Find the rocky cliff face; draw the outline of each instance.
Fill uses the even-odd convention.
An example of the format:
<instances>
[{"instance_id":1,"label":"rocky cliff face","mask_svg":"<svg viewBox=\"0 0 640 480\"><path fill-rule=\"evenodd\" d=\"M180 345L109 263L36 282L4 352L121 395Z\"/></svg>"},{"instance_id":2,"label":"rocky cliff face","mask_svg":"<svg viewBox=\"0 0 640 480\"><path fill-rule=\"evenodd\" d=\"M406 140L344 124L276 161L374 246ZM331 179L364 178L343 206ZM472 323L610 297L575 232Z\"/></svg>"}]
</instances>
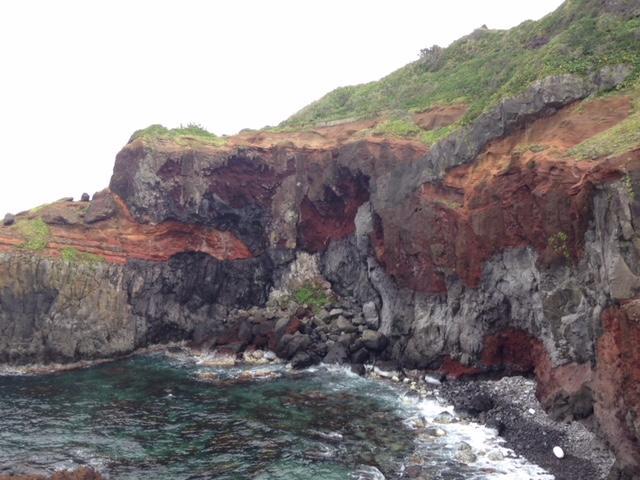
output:
<instances>
[{"instance_id":1,"label":"rocky cliff face","mask_svg":"<svg viewBox=\"0 0 640 480\"><path fill-rule=\"evenodd\" d=\"M438 370L451 378L488 372L536 374L541 402L560 420L592 417L617 453L620 470L635 474L640 464L640 403L637 341L640 337L640 200L640 150L587 162L572 158L570 149L626 119L631 112L631 99L623 94L579 101L622 82L629 70L624 66L606 69L589 79L561 75L538 83L430 149L419 142L371 136L375 121L353 123L294 133L244 133L217 147L191 139L179 143L169 138L135 138L118 154L109 189L94 196L91 202L62 201L18 216L0 228L0 362L64 362L117 356L154 343L184 339L237 352L249 347L270 348L301 366L318 360L353 362L392 360L404 368ZM348 309L321 308L332 294ZM316 293L323 301L314 305Z\"/></svg>"}]
</instances>

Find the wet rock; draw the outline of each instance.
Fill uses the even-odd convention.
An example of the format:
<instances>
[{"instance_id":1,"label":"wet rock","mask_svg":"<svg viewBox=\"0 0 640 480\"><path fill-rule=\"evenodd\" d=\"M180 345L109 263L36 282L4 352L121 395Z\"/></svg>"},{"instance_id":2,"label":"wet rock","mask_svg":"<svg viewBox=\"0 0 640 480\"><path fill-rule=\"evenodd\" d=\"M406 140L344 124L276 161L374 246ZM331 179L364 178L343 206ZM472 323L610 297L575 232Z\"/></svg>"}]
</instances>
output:
<instances>
[{"instance_id":1,"label":"wet rock","mask_svg":"<svg viewBox=\"0 0 640 480\"><path fill-rule=\"evenodd\" d=\"M283 335L279 342L277 354L286 359L291 359L296 353L307 350L313 342L308 335L297 333L293 335L289 334Z\"/></svg>"},{"instance_id":2,"label":"wet rock","mask_svg":"<svg viewBox=\"0 0 640 480\"><path fill-rule=\"evenodd\" d=\"M457 447L454 457L460 462L465 464L469 464L473 463L477 461L477 455L473 452L472 448L469 444L465 442L461 442Z\"/></svg>"},{"instance_id":3,"label":"wet rock","mask_svg":"<svg viewBox=\"0 0 640 480\"><path fill-rule=\"evenodd\" d=\"M348 362L348 353L347 348L343 345L339 343L335 343L328 347L328 351L324 359L324 363L336 364L340 364Z\"/></svg>"},{"instance_id":4,"label":"wet rock","mask_svg":"<svg viewBox=\"0 0 640 480\"><path fill-rule=\"evenodd\" d=\"M304 457L311 460L325 460L333 458L335 455L335 449L326 445L319 445L314 449L305 451L303 454Z\"/></svg>"},{"instance_id":5,"label":"wet rock","mask_svg":"<svg viewBox=\"0 0 640 480\"><path fill-rule=\"evenodd\" d=\"M366 374L366 369L363 363L352 363L350 366L350 370L354 373L358 375L363 376Z\"/></svg>"},{"instance_id":6,"label":"wet rock","mask_svg":"<svg viewBox=\"0 0 640 480\"><path fill-rule=\"evenodd\" d=\"M446 433L443 429L436 427L429 427L425 429L425 433L430 436L435 437L441 437L446 435Z\"/></svg>"},{"instance_id":7,"label":"wet rock","mask_svg":"<svg viewBox=\"0 0 640 480\"><path fill-rule=\"evenodd\" d=\"M385 476L383 474L378 468L371 466L359 466L353 474L352 477L356 480L385 480Z\"/></svg>"},{"instance_id":8,"label":"wet rock","mask_svg":"<svg viewBox=\"0 0 640 480\"><path fill-rule=\"evenodd\" d=\"M351 354L351 359L352 363L360 364L364 364L369 358L369 353L366 348L361 348Z\"/></svg>"},{"instance_id":9,"label":"wet rock","mask_svg":"<svg viewBox=\"0 0 640 480\"><path fill-rule=\"evenodd\" d=\"M291 360L291 364L292 368L297 369L302 369L312 365L316 363L314 358L306 352L298 351Z\"/></svg>"},{"instance_id":10,"label":"wet rock","mask_svg":"<svg viewBox=\"0 0 640 480\"><path fill-rule=\"evenodd\" d=\"M456 422L457 420L454 415L447 411L445 411L440 413L434 417L433 421L436 423L444 424L448 424Z\"/></svg>"},{"instance_id":11,"label":"wet rock","mask_svg":"<svg viewBox=\"0 0 640 480\"><path fill-rule=\"evenodd\" d=\"M15 215L11 214L12 213L7 213L4 217L3 221L3 225L5 226L9 226L14 224L16 219Z\"/></svg>"},{"instance_id":12,"label":"wet rock","mask_svg":"<svg viewBox=\"0 0 640 480\"><path fill-rule=\"evenodd\" d=\"M487 454L487 458L492 461L497 462L504 460L504 456L502 452L498 450L493 450Z\"/></svg>"},{"instance_id":13,"label":"wet rock","mask_svg":"<svg viewBox=\"0 0 640 480\"><path fill-rule=\"evenodd\" d=\"M426 375L422 378L427 384L432 385L441 385L442 381L442 379L437 377L433 375Z\"/></svg>"}]
</instances>

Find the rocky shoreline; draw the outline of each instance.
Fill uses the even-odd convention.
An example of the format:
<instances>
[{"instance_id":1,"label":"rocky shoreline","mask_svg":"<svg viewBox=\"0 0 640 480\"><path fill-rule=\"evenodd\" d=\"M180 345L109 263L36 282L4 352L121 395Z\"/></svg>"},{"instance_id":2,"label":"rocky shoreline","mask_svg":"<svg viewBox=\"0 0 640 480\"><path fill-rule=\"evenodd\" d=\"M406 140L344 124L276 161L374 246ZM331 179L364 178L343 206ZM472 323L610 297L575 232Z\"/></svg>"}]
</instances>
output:
<instances>
[{"instance_id":1,"label":"rocky shoreline","mask_svg":"<svg viewBox=\"0 0 640 480\"><path fill-rule=\"evenodd\" d=\"M286 361L296 370L320 363L345 365L357 374L398 384L411 396L434 398L452 404L462 420L476 422L496 429L506 443L506 447L552 474L559 480L580 479L606 480L614 461L613 454L594 432L590 419L568 423L554 420L547 414L535 395L536 381L519 375L488 379L480 374L462 379L455 378L465 373L462 365L453 371L442 370L406 369L382 355L389 339L378 330L379 318L375 304L365 304L362 310L349 300L332 297L327 289L327 300L321 307L307 304L285 295L271 299L265 308L237 309L230 311L224 329L213 336L196 331L192 341L137 349L133 354L160 351L179 354L196 349L213 364L227 367L236 363L256 364ZM41 374L87 367L110 360L103 359L69 364L8 367L6 374ZM93 479L84 469L79 476L58 476L51 479ZM407 478L421 478L419 468L415 466L407 470ZM567 455L559 460L552 451L554 446L560 446ZM0 480L40 479L45 477L9 477Z\"/></svg>"},{"instance_id":2,"label":"rocky shoreline","mask_svg":"<svg viewBox=\"0 0 640 480\"><path fill-rule=\"evenodd\" d=\"M496 429L505 441L507 446L523 457L553 474L557 480L582 479L603 480L607 478L615 459L613 454L604 443L592 430L593 426L589 421L567 423L553 420L544 410L535 396L535 381L524 377L517 376L491 380L462 380L444 383L440 390L441 395L455 406L460 414ZM561 447L565 455L562 459L557 458L552 451L555 446Z\"/></svg>"}]
</instances>

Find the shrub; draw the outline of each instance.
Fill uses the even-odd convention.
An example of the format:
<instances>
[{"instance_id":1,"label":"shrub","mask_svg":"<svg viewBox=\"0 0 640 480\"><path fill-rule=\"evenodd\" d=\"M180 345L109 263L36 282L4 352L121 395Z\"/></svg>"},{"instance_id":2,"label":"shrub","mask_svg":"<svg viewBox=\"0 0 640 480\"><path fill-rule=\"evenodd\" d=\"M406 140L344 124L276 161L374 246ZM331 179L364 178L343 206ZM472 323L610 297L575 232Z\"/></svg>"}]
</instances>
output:
<instances>
[{"instance_id":1,"label":"shrub","mask_svg":"<svg viewBox=\"0 0 640 480\"><path fill-rule=\"evenodd\" d=\"M293 292L293 298L295 302L301 305L307 305L315 311L318 311L329 303L329 298L323 288L313 283L307 283Z\"/></svg>"},{"instance_id":2,"label":"shrub","mask_svg":"<svg viewBox=\"0 0 640 480\"><path fill-rule=\"evenodd\" d=\"M139 138L149 140L154 140L158 139L171 140L179 144L186 144L194 142L216 146L222 146L226 144L226 139L218 136L213 133L209 132L201 125L194 123L190 123L185 126L180 126L179 128L169 129L159 124L155 124L143 129L136 131L129 140L130 142Z\"/></svg>"},{"instance_id":3,"label":"shrub","mask_svg":"<svg viewBox=\"0 0 640 480\"><path fill-rule=\"evenodd\" d=\"M40 218L36 218L34 219L29 219L19 220L16 226L18 232L23 236L24 241L19 247L30 251L42 251L47 247L50 237L50 227Z\"/></svg>"},{"instance_id":4,"label":"shrub","mask_svg":"<svg viewBox=\"0 0 640 480\"><path fill-rule=\"evenodd\" d=\"M566 259L570 259L571 255L568 246L568 237L566 233L562 231L560 231L550 237L549 244L553 250L556 254L564 256Z\"/></svg>"}]
</instances>

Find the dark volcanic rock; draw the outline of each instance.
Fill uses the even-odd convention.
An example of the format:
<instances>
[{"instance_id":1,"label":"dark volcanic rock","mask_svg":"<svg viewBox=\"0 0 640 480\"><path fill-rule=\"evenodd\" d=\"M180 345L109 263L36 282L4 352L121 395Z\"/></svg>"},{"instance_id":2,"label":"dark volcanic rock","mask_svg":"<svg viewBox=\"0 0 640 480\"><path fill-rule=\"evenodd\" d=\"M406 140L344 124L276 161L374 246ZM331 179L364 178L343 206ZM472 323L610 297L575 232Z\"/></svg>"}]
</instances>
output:
<instances>
[{"instance_id":1,"label":"dark volcanic rock","mask_svg":"<svg viewBox=\"0 0 640 480\"><path fill-rule=\"evenodd\" d=\"M640 150L595 162L577 162L568 154L572 147L628 118L632 100L612 95L573 106L574 102L619 84L632 70L617 64L587 76L559 75L535 83L517 97L509 98L429 149L410 140L363 138L329 142L320 131L302 132L304 146L232 141L222 147L194 142L187 148L175 142L135 138L118 154L109 193L97 195L87 209L47 207L41 218L52 225L50 246L41 257L16 252L23 239L10 228L0 233L0 361L17 363L62 361L111 357L154 343L186 339L237 353L248 347L271 348L298 368L320 360L356 363L389 360L406 369L430 368L449 378L485 373L537 375L540 402L559 419L589 418L606 435L618 455L619 471L640 472L640 419L639 370L640 317L635 299L640 295L640 194ZM52 257L88 232L88 252L110 243L109 263L58 262ZM526 432L510 432L514 440L528 446L527 434L541 434L536 425ZM466 409L484 414L490 405L477 397ZM612 2L615 11L626 15L631 3ZM254 306L265 306L269 300L269 316L247 311ZM300 293L308 308L295 308ZM324 309L338 307L343 311L328 315ZM496 415L496 425L510 426Z\"/></svg>"},{"instance_id":2,"label":"dark volcanic rock","mask_svg":"<svg viewBox=\"0 0 640 480\"><path fill-rule=\"evenodd\" d=\"M3 221L3 225L8 226L13 225L15 222L15 215L11 214L12 213L7 213L4 217Z\"/></svg>"},{"instance_id":3,"label":"dark volcanic rock","mask_svg":"<svg viewBox=\"0 0 640 480\"><path fill-rule=\"evenodd\" d=\"M271 282L271 263L267 257L231 262L220 262L207 255L186 253L177 256L165 263L135 261L126 266L103 264L81 264L42 259L37 257L0 255L0 272L15 272L10 278L1 273L0 279L11 279L11 283L0 282L0 331L6 332L0 339L0 362L15 363L65 361L108 357L131 352L137 348L154 343L191 338L197 328L200 338L210 337L227 332L226 317L230 308L264 305Z\"/></svg>"},{"instance_id":4,"label":"dark volcanic rock","mask_svg":"<svg viewBox=\"0 0 640 480\"><path fill-rule=\"evenodd\" d=\"M111 194L107 191L102 191L95 194L90 204L85 213L84 221L89 224L105 220L111 218L116 214L117 208L116 203Z\"/></svg>"},{"instance_id":5,"label":"dark volcanic rock","mask_svg":"<svg viewBox=\"0 0 640 480\"><path fill-rule=\"evenodd\" d=\"M387 345L388 341L385 335L380 332L371 330L363 330L361 340L365 347L375 352L378 352L384 349Z\"/></svg>"},{"instance_id":6,"label":"dark volcanic rock","mask_svg":"<svg viewBox=\"0 0 640 480\"><path fill-rule=\"evenodd\" d=\"M336 364L340 364L348 362L348 352L347 348L343 345L339 343L334 343L329 347L326 355L323 360L325 363Z\"/></svg>"}]
</instances>

